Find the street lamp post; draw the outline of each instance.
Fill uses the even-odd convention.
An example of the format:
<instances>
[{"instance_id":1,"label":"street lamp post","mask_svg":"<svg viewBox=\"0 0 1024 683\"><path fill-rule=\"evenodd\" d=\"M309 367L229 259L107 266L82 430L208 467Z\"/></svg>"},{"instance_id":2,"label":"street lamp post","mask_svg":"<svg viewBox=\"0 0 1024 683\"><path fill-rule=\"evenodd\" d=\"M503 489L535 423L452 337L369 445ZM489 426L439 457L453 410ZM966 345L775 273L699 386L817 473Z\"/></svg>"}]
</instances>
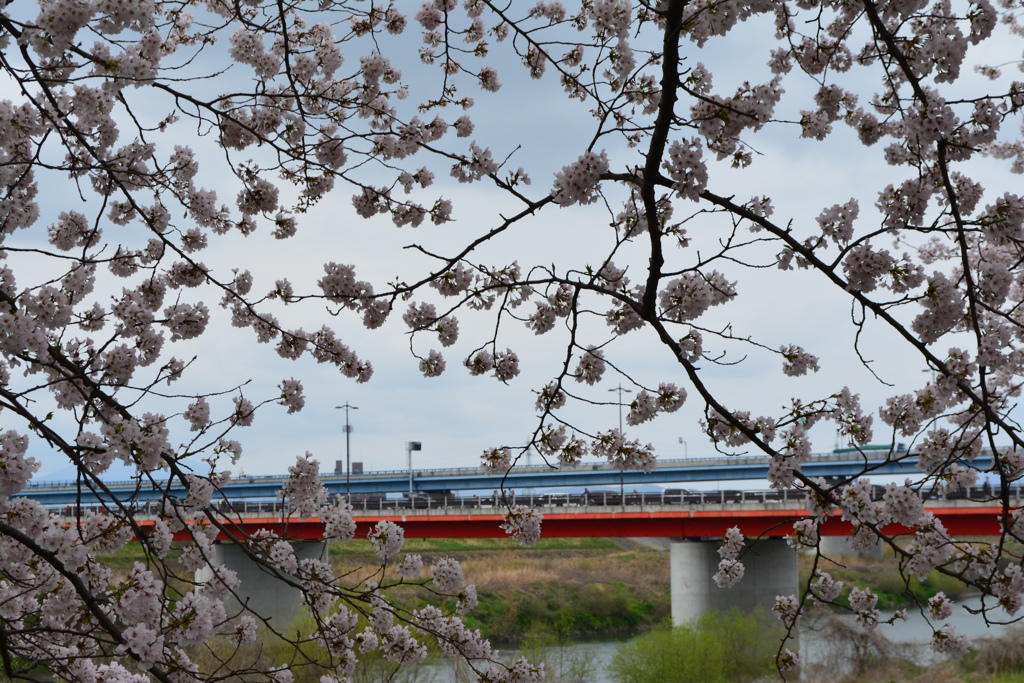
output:
<instances>
[{"instance_id":1,"label":"street lamp post","mask_svg":"<svg viewBox=\"0 0 1024 683\"><path fill-rule=\"evenodd\" d=\"M623 405L622 398L622 393L634 393L629 389L623 388L620 383L617 388L607 390L610 392L618 392L618 398L619 432L621 437L623 433L623 424L622 409ZM624 470L620 468L620 499L624 506Z\"/></svg>"},{"instance_id":2,"label":"street lamp post","mask_svg":"<svg viewBox=\"0 0 1024 683\"><path fill-rule=\"evenodd\" d=\"M413 479L412 456L413 451L422 451L422 446L421 442L413 441L406 442L409 479L409 498L411 503L413 496Z\"/></svg>"},{"instance_id":3,"label":"street lamp post","mask_svg":"<svg viewBox=\"0 0 1024 683\"><path fill-rule=\"evenodd\" d=\"M355 409L359 408L351 405L347 403L343 405L334 407L337 409L345 409L345 427L344 429L346 437L346 500L350 501L350 480L351 472L350 449L350 435L352 431L352 427L349 422L349 411Z\"/></svg>"}]
</instances>

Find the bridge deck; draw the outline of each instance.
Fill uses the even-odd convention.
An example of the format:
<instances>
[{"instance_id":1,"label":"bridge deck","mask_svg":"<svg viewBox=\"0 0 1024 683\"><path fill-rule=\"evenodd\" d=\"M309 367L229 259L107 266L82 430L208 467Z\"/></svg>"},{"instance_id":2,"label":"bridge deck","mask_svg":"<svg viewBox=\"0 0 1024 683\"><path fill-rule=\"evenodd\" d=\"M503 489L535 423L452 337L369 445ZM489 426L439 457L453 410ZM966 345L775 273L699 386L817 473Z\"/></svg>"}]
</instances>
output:
<instances>
[{"instance_id":1,"label":"bridge deck","mask_svg":"<svg viewBox=\"0 0 1024 683\"><path fill-rule=\"evenodd\" d=\"M797 501L780 501L769 505L756 503L689 505L654 505L614 508L599 506L554 507L537 509L543 516L542 535L548 537L631 537L718 538L735 525L747 536L781 537L791 532L793 522L808 516L803 504ZM503 518L497 508L446 509L392 511L354 511L358 536L363 537L382 519L402 524L407 538L498 538L508 536L500 527ZM954 536L991 535L999 534L1001 508L992 504L961 500L935 502L927 507ZM219 538L225 540L265 529L287 539L310 540L323 538L324 524L317 518L302 520L269 516L260 512L234 514L217 519L225 527ZM822 536L847 536L853 528L836 511L820 526ZM912 531L898 525L890 525L884 530L891 534ZM152 524L156 517L140 517L142 525Z\"/></svg>"},{"instance_id":2,"label":"bridge deck","mask_svg":"<svg viewBox=\"0 0 1024 683\"><path fill-rule=\"evenodd\" d=\"M640 486L646 484L685 484L689 482L763 480L767 475L770 458L763 456L722 456L679 460L660 459L651 473L635 471L621 472L608 463L587 463L568 468L534 467L516 467L507 474L485 474L478 468L458 468L413 471L411 487L417 493L465 491L516 490L550 487ZM803 473L812 477L852 477L868 474L902 477L921 474L916 468L917 456L909 453L898 453L888 456L878 451L869 451L862 454L845 452L812 455L801 467ZM409 471L381 471L350 476L331 474L321 475L324 484L331 494L365 495L379 493L401 493L410 491ZM19 495L31 497L47 505L86 504L110 499L106 494L102 497L70 480L66 482L31 482ZM221 488L223 495L229 499L273 499L280 491L286 479L284 475L236 477ZM188 492L177 482L156 489L135 481L105 483L106 487L117 500L157 500L168 494L184 499ZM988 470L992 464L991 454L982 454L969 464L980 470Z\"/></svg>"}]
</instances>

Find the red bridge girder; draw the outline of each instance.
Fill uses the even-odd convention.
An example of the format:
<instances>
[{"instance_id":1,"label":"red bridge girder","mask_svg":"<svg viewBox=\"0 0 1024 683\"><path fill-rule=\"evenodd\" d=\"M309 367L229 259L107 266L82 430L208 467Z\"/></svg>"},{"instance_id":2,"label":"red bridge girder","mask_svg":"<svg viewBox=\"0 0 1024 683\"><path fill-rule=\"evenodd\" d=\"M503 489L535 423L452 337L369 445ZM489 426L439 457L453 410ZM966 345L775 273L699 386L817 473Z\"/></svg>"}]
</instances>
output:
<instances>
[{"instance_id":1,"label":"red bridge girder","mask_svg":"<svg viewBox=\"0 0 1024 683\"><path fill-rule=\"evenodd\" d=\"M806 510L797 509L750 509L731 508L719 510L654 510L563 512L544 512L541 536L558 538L577 537L639 537L706 538L721 537L730 527L737 526L745 536L781 537L792 532L792 523L807 516ZM365 537L379 520L389 520L404 527L406 538L499 538L508 536L501 528L502 516L494 513L458 514L443 513L401 515L387 510L382 513L360 513L356 515L357 537ZM261 517L224 520L229 533L220 535L221 540L253 533L261 529L271 531L281 538L300 540L318 540L323 538L324 524L317 518L302 520ZM962 505L954 507L928 507L929 511L941 520L948 532L955 536L996 535L1000 530L998 519L1000 507ZM845 536L851 533L851 524L842 520L837 510L821 527L820 534L826 536ZM896 524L884 528L887 533L910 532ZM176 540L185 540L189 537L183 532L175 536Z\"/></svg>"}]
</instances>

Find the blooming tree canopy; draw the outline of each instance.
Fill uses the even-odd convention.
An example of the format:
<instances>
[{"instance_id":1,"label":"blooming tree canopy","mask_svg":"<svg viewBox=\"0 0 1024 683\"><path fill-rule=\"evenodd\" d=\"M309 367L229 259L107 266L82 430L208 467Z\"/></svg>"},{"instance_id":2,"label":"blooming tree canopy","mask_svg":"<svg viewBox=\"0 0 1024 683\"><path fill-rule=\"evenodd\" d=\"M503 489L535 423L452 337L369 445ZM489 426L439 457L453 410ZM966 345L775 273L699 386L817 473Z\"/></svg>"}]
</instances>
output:
<instances>
[{"instance_id":1,"label":"blooming tree canopy","mask_svg":"<svg viewBox=\"0 0 1024 683\"><path fill-rule=\"evenodd\" d=\"M997 566L1011 540L1024 541L1024 517L1004 492L1024 471L1024 437L1014 412L1024 373L1024 199L1015 192L1024 163L1021 129L1024 84L1003 73L1021 50L1016 0L698 0L499 3L255 0L42 0L38 3L0 1L0 416L0 629L0 661L11 678L44 667L69 681L215 680L243 674L290 681L297 658L260 671L235 657L206 669L192 655L214 633L245 643L256 637L256 617L225 607L238 579L223 567L199 585L192 573L209 565L212 540L229 525L210 506L244 452L240 431L277 403L294 413L305 406L302 382L290 377L262 395L241 378L211 394L186 390L194 344L223 319L286 359L310 358L357 382L371 381L372 364L345 340L354 325L377 330L400 318L423 376L459 372L509 384L521 374L526 335L544 335L558 366L534 391L536 423L519 444L485 444L483 468L507 472L530 447L554 466L569 467L591 454L624 469L650 470L656 454L629 430L696 401L707 438L722 452L770 455L772 487L807 486L812 507L789 541L818 550L818 524L836 509L855 526L854 547L889 544L908 576L942 570L982 590L994 619L1018 616L1024 582L1019 557ZM330 652L321 681L342 681L373 650L402 665L421 661L427 637L467 659L484 681L536 681L544 671L524 661L501 665L486 642L459 620L477 600L456 562L402 555L402 528L384 522L369 536L382 563L374 579L353 584L316 560L297 560L286 540L263 534L243 542L255 560L304 593L317 640ZM420 270L385 275L335 254L311 254L308 280L283 279L271 261L246 258L241 241L292 239L317 206L341 198L371 225L405 229ZM73 463L81 488L104 491L102 476L115 460L135 468L141 489L162 493L155 527L142 528L133 500L65 525L38 504L17 496L39 466L27 453L31 438ZM830 367L809 341L743 325L744 301L799 306L782 293L791 281L803 291L826 291L846 309L858 367ZM868 481L823 482L801 474L818 423L831 423L846 446L892 443L889 457L915 460L920 475L873 501ZM551 85L563 99L532 103L583 134L579 148L555 161L529 137L477 137L481 107L523 107L502 85L530 79ZM1002 536L991 547L958 541L923 507L923 497L975 483L974 457L991 450ZM350 540L355 530L347 500L328 500L312 456L297 459L282 495L296 517L320 516L333 540ZM718 389L716 372L769 360L792 400L765 415ZM879 406L860 401L886 385L860 343L882 334L891 353L924 372L918 386L894 388ZM626 429L593 429L575 419L577 406L602 401L610 378L632 388ZM811 191L815 164L841 166L856 154L885 169L825 194ZM807 601L836 602L840 589L823 564L801 596L780 596L777 613L791 629ZM456 599L456 608L401 612L387 596L403 582ZM586 229L586 238L569 250L518 237L546 218ZM150 562L116 578L96 560L136 538ZM542 524L534 510L510 505L504 527L525 544L537 540ZM938 595L923 607L936 622L936 646L956 652L965 642L942 623L952 606ZM718 582L727 586L742 577L743 540L733 534L724 542ZM464 184L503 198L492 212L459 213ZM806 150L807 175L771 176L790 145ZM878 622L875 595L858 589L846 605L868 627ZM167 560L174 533L193 539L179 559ZM828 389L791 379L816 373L839 378ZM895 522L911 533L899 544L882 529ZM187 499L169 497L167 480L187 486ZM780 667L795 665L798 655L782 650ZM646 379L651 357L661 375Z\"/></svg>"}]
</instances>

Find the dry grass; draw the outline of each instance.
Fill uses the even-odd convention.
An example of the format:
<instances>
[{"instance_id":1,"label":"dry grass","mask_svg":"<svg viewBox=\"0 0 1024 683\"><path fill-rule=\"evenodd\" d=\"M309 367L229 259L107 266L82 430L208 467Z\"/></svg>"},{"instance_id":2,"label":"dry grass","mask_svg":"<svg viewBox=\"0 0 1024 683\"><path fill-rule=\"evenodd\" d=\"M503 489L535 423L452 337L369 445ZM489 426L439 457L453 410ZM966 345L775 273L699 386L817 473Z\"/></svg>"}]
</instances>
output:
<instances>
[{"instance_id":1,"label":"dry grass","mask_svg":"<svg viewBox=\"0 0 1024 683\"><path fill-rule=\"evenodd\" d=\"M927 669L912 666L904 662L894 660L879 662L869 667L859 675L841 678L843 683L968 683L968 679L963 679L954 667L941 666ZM821 671L803 671L800 679L802 683L837 683L835 673L826 669Z\"/></svg>"},{"instance_id":2,"label":"dry grass","mask_svg":"<svg viewBox=\"0 0 1024 683\"><path fill-rule=\"evenodd\" d=\"M908 664L894 661L880 663L870 668L861 675L842 679L842 683L1019 683L1024 680L1022 674L984 674L963 672L955 663L942 663L929 668L914 667ZM802 683L835 683L835 676L827 672L816 676L804 673L801 679Z\"/></svg>"},{"instance_id":3,"label":"dry grass","mask_svg":"<svg viewBox=\"0 0 1024 683\"><path fill-rule=\"evenodd\" d=\"M466 584L474 584L481 597L480 605L468 617L471 628L480 628L485 635L500 642L518 641L533 628L564 634L622 634L650 628L667 617L669 608L668 589L670 571L668 553L647 549L620 549L610 543L607 548L471 549L448 547L403 548L421 555L424 566L422 578L429 578L429 565L443 557L453 557L461 562ZM382 581L380 559L350 547L343 553L331 553L331 564L337 576L346 575L349 586L355 580ZM424 595L411 586L392 595L409 609L416 609ZM397 579L389 562L385 579Z\"/></svg>"},{"instance_id":4,"label":"dry grass","mask_svg":"<svg viewBox=\"0 0 1024 683\"><path fill-rule=\"evenodd\" d=\"M498 593L524 589L532 585L552 583L571 586L579 586L599 583L648 584L652 582L668 584L669 578L669 565L667 553L648 551L578 549L574 550L538 550L521 548L512 550L457 550L446 552L421 552L426 570L433 561L450 555L461 562L467 583L475 584L478 590L489 590ZM336 574L349 574L354 577L365 578L373 574L374 566L379 571L379 559L373 554L350 553L332 557L332 564Z\"/></svg>"},{"instance_id":5,"label":"dry grass","mask_svg":"<svg viewBox=\"0 0 1024 683\"><path fill-rule=\"evenodd\" d=\"M461 558L467 581L475 583L478 589L499 592L523 589L533 584L550 583L572 586L579 586L600 583L616 583L631 584L669 581L669 563L666 555L657 553L575 551L570 552L532 551L517 551L474 554Z\"/></svg>"},{"instance_id":6,"label":"dry grass","mask_svg":"<svg viewBox=\"0 0 1024 683\"><path fill-rule=\"evenodd\" d=\"M498 593L524 588L532 584L561 582L564 572L548 564L544 566L538 563L511 557L504 552L489 557L468 559L464 562L463 567L468 582L476 584L478 590L489 590Z\"/></svg>"},{"instance_id":7,"label":"dry grass","mask_svg":"<svg viewBox=\"0 0 1024 683\"><path fill-rule=\"evenodd\" d=\"M874 683L879 680L888 683L1024 683L1024 629L1012 629L999 636L975 640L967 655L924 666L914 664L926 646L893 643L876 631L866 631L847 621L829 615L820 625L824 658L802 672L801 681L805 683L833 683L837 680L847 683Z\"/></svg>"}]
</instances>

